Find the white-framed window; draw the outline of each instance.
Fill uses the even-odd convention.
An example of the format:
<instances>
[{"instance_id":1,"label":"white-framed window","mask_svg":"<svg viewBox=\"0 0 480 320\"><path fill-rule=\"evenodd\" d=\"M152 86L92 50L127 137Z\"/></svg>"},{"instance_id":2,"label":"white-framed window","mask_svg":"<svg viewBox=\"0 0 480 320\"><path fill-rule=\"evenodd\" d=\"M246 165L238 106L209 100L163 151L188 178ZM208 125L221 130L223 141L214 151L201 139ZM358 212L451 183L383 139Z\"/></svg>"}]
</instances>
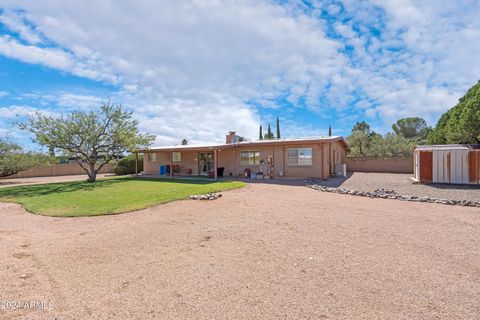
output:
<instances>
[{"instance_id":1,"label":"white-framed window","mask_svg":"<svg viewBox=\"0 0 480 320\"><path fill-rule=\"evenodd\" d=\"M312 165L312 148L290 148L287 150L288 156L288 165Z\"/></svg>"},{"instance_id":2,"label":"white-framed window","mask_svg":"<svg viewBox=\"0 0 480 320\"><path fill-rule=\"evenodd\" d=\"M156 162L156 153L148 153L148 161L151 162Z\"/></svg>"},{"instance_id":3,"label":"white-framed window","mask_svg":"<svg viewBox=\"0 0 480 320\"><path fill-rule=\"evenodd\" d=\"M259 165L260 161L260 152L258 151L241 151L240 154L240 165L244 166L253 165Z\"/></svg>"},{"instance_id":4,"label":"white-framed window","mask_svg":"<svg viewBox=\"0 0 480 320\"><path fill-rule=\"evenodd\" d=\"M181 162L181 152L172 152L172 161L175 162Z\"/></svg>"}]
</instances>

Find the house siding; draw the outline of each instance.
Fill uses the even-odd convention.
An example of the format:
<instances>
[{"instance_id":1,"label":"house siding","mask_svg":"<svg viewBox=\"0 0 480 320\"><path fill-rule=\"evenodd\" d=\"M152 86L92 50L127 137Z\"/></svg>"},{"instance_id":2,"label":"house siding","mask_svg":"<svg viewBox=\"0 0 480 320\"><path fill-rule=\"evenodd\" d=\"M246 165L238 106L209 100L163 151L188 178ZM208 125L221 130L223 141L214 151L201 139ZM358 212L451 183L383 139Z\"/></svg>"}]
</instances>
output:
<instances>
[{"instance_id":1,"label":"house siding","mask_svg":"<svg viewBox=\"0 0 480 320\"><path fill-rule=\"evenodd\" d=\"M329 167L329 151L332 167L337 163L344 163L346 154L345 146L339 142L325 143L319 142L311 143L258 145L244 146L233 146L217 150L218 162L218 167L225 167L224 176L232 176L236 177L243 176L244 170L248 168L251 172L255 173L260 171L260 165L241 165L240 160L240 155L242 151L259 151L260 155L260 159L267 161L268 157L272 155L274 168L272 174L273 178L328 178L330 172ZM312 148L312 165L288 165L288 148ZM158 174L160 166L170 164L170 151L153 151L156 155L156 161L153 162L148 160L148 156L144 156L144 173L149 174ZM192 169L192 175L198 175L198 157L199 151L183 150L176 151L181 153L181 162L175 163L180 165L182 175L186 168ZM213 152L213 150L209 150L204 152ZM264 172L268 169L264 166Z\"/></svg>"}]
</instances>

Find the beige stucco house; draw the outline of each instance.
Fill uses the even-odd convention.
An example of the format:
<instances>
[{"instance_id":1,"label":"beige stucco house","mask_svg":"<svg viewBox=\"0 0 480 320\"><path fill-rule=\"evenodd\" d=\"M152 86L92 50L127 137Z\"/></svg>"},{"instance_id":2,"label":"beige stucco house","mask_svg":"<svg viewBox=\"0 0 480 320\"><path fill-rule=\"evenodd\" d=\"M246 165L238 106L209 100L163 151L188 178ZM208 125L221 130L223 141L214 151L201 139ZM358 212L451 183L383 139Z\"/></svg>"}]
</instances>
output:
<instances>
[{"instance_id":1,"label":"beige stucco house","mask_svg":"<svg viewBox=\"0 0 480 320\"><path fill-rule=\"evenodd\" d=\"M204 175L216 178L220 175L227 177L242 177L249 172L253 176L262 171L264 178L327 178L339 170L339 165L345 163L347 148L346 140L341 136L318 137L310 137L304 138L248 141L237 142L239 139L235 132L230 132L226 137L226 144L198 145L183 145L167 147L155 147L144 151L144 174L174 176Z\"/></svg>"}]
</instances>

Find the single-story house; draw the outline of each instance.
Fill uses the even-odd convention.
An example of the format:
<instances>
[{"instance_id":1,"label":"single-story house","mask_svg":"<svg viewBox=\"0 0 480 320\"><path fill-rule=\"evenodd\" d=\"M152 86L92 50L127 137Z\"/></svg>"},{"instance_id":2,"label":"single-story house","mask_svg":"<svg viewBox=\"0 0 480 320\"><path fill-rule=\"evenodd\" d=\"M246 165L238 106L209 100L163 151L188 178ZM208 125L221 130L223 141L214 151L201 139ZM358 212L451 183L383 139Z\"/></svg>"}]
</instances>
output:
<instances>
[{"instance_id":1,"label":"single-story house","mask_svg":"<svg viewBox=\"0 0 480 320\"><path fill-rule=\"evenodd\" d=\"M144 174L151 175L168 175L173 176L203 175L215 178L222 176L242 177L249 173L253 176L260 173L266 178L327 178L339 170L345 171L345 160L348 147L344 138L340 136L316 137L250 141L241 141L235 132L230 132L226 137L226 144L198 145L182 145L166 147L156 147L141 151L144 155Z\"/></svg>"},{"instance_id":2,"label":"single-story house","mask_svg":"<svg viewBox=\"0 0 480 320\"><path fill-rule=\"evenodd\" d=\"M424 183L437 183L460 184L480 184L480 145L458 145L429 145L417 146L414 150L414 180Z\"/></svg>"}]
</instances>

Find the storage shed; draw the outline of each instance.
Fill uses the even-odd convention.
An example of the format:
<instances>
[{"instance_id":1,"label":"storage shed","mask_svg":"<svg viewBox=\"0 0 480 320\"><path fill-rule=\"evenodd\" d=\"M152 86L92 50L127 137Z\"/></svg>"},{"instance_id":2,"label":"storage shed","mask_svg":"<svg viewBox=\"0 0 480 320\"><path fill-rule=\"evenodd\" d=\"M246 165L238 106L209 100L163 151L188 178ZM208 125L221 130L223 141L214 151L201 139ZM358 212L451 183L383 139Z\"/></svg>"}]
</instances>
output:
<instances>
[{"instance_id":1,"label":"storage shed","mask_svg":"<svg viewBox=\"0 0 480 320\"><path fill-rule=\"evenodd\" d=\"M480 184L480 145L427 145L416 147L414 151L414 179L422 183L439 183L462 184Z\"/></svg>"}]
</instances>

